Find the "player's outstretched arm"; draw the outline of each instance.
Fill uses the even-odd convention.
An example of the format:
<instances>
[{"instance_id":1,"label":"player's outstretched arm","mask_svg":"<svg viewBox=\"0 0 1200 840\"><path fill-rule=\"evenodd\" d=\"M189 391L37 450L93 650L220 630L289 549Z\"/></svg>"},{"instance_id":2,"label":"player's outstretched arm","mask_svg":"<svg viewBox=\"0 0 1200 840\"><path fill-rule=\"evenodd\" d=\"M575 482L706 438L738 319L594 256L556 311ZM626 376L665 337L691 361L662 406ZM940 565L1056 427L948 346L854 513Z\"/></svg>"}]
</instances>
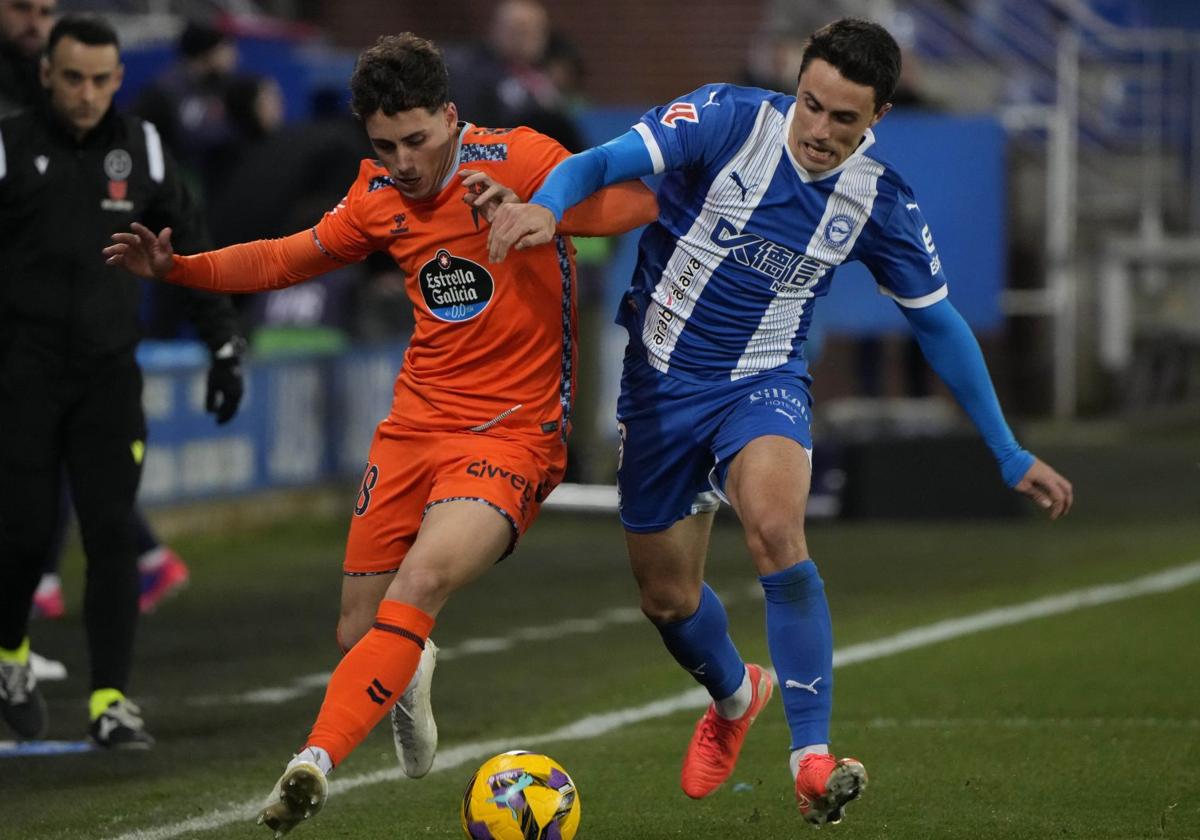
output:
<instances>
[{"instance_id":1,"label":"player's outstretched arm","mask_svg":"<svg viewBox=\"0 0 1200 840\"><path fill-rule=\"evenodd\" d=\"M123 266L135 274L193 288L226 293L243 293L273 290L297 284L346 264L321 249L312 230L302 231L283 238L253 241L189 256L175 255L170 245L170 228L156 236L141 224L133 223L130 233L116 233L112 238L114 243L102 250L107 264Z\"/></svg>"},{"instance_id":2,"label":"player's outstretched arm","mask_svg":"<svg viewBox=\"0 0 1200 840\"><path fill-rule=\"evenodd\" d=\"M527 204L513 204L500 207L489 231L489 259L493 262L502 262L510 248L522 249L546 243L553 238L557 223L562 220L565 212L603 187L649 175L654 172L654 164L641 136L631 130L618 138L565 159L556 166Z\"/></svg>"},{"instance_id":3,"label":"player's outstretched arm","mask_svg":"<svg viewBox=\"0 0 1200 840\"><path fill-rule=\"evenodd\" d=\"M1070 483L1055 471L1019 445L1004 418L979 345L968 325L947 298L931 305L921 308L900 307L912 327L924 355L940 378L944 381L973 422L996 459L1004 481L1009 487L1031 498L1056 519L1070 510L1073 497Z\"/></svg>"},{"instance_id":4,"label":"player's outstretched arm","mask_svg":"<svg viewBox=\"0 0 1200 840\"><path fill-rule=\"evenodd\" d=\"M1047 511L1051 519L1056 519L1067 514L1071 509L1073 502L1073 488L1070 482L1047 464L1036 457L1034 463L1014 489L1032 499L1041 507Z\"/></svg>"},{"instance_id":5,"label":"player's outstretched arm","mask_svg":"<svg viewBox=\"0 0 1200 840\"><path fill-rule=\"evenodd\" d=\"M172 228L166 227L157 235L141 224L133 222L130 232L121 232L112 235L113 244L106 247L102 251L106 264L120 266L139 276L150 279L166 279L174 263L173 257L174 253L171 241Z\"/></svg>"}]
</instances>

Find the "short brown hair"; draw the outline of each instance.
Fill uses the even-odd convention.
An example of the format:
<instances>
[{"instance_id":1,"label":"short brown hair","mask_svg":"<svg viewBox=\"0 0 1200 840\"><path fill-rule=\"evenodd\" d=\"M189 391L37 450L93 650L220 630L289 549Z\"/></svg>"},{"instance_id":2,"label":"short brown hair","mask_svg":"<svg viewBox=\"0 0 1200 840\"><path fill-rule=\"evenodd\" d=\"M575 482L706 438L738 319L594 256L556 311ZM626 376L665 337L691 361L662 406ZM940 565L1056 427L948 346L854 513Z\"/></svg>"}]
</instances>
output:
<instances>
[{"instance_id":1,"label":"short brown hair","mask_svg":"<svg viewBox=\"0 0 1200 840\"><path fill-rule=\"evenodd\" d=\"M381 36L375 44L360 54L350 81L352 111L362 120L377 112L389 115L421 107L431 112L448 103L448 73L441 52L435 44L410 32L395 35Z\"/></svg>"}]
</instances>

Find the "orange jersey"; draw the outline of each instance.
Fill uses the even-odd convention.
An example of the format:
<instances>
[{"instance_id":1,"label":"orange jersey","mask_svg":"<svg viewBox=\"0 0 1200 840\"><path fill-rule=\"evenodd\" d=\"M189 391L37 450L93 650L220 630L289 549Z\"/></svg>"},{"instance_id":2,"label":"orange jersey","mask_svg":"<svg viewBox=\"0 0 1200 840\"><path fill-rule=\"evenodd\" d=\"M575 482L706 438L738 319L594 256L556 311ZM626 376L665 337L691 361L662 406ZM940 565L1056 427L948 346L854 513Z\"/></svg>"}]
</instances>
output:
<instances>
[{"instance_id":1,"label":"orange jersey","mask_svg":"<svg viewBox=\"0 0 1200 840\"><path fill-rule=\"evenodd\" d=\"M565 430L575 389L576 325L574 248L562 235L546 245L511 253L503 264L488 264L487 224L479 212L464 203L459 167L483 171L527 200L557 163L569 155L556 141L528 129L497 130L465 126L461 132L458 165L439 194L417 202L402 195L381 163L365 159L347 196L313 228L318 246L331 258L354 263L374 251L388 251L403 272L415 316L415 327L396 386L391 418L403 426L441 430L479 429L501 421L506 428Z\"/></svg>"},{"instance_id":2,"label":"orange jersey","mask_svg":"<svg viewBox=\"0 0 1200 840\"><path fill-rule=\"evenodd\" d=\"M499 423L501 428L566 432L575 385L576 324L573 249L565 235L539 247L512 252L500 266L487 263L487 222L461 199L466 192L457 173L462 168L483 171L527 201L552 168L569 154L558 143L527 128L489 129L467 125L460 130L457 165L438 195L416 202L403 197L380 162L365 160L347 196L312 229L278 239L255 241L190 256L176 255L167 280L183 285L222 292L264 291L293 285L379 250L389 252L403 272L417 321L396 387L390 418L406 427L445 430L481 430ZM637 181L606 187L567 212L558 229L564 233L599 236L623 233L657 217L656 196Z\"/></svg>"}]
</instances>

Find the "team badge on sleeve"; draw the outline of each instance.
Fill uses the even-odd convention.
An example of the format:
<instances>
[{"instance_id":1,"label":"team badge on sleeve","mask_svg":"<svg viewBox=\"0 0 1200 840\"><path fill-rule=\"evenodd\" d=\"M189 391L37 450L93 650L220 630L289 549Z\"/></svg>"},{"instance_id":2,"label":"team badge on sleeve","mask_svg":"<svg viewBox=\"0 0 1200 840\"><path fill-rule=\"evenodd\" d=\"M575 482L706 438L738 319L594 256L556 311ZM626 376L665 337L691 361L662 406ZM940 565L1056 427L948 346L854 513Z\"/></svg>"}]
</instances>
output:
<instances>
[{"instance_id":1,"label":"team badge on sleeve","mask_svg":"<svg viewBox=\"0 0 1200 840\"><path fill-rule=\"evenodd\" d=\"M661 123L672 128L676 128L676 123L682 121L695 123L699 123L699 115L696 107L693 103L687 102L676 102L670 106L660 119Z\"/></svg>"}]
</instances>

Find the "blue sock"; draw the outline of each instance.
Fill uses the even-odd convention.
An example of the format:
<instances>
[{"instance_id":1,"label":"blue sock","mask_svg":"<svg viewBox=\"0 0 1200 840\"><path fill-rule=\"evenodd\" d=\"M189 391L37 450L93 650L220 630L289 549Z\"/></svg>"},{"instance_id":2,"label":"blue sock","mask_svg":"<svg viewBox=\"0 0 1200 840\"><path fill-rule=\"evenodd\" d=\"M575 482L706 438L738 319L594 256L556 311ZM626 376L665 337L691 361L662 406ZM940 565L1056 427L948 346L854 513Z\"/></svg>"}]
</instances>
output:
<instances>
[{"instance_id":1,"label":"blue sock","mask_svg":"<svg viewBox=\"0 0 1200 840\"><path fill-rule=\"evenodd\" d=\"M692 616L677 622L655 625L660 633L667 648L681 666L688 670L697 681L707 689L714 700L722 700L733 694L741 684L745 674L745 666L728 633L728 619L723 605L715 592L704 583L699 608Z\"/></svg>"},{"instance_id":2,"label":"blue sock","mask_svg":"<svg viewBox=\"0 0 1200 840\"><path fill-rule=\"evenodd\" d=\"M760 577L766 600L766 620L768 647L780 683L786 718L792 735L792 750L810 745L828 743L833 691L832 655L833 651L831 620L822 581L814 561L804 560L782 571Z\"/></svg>"}]
</instances>

